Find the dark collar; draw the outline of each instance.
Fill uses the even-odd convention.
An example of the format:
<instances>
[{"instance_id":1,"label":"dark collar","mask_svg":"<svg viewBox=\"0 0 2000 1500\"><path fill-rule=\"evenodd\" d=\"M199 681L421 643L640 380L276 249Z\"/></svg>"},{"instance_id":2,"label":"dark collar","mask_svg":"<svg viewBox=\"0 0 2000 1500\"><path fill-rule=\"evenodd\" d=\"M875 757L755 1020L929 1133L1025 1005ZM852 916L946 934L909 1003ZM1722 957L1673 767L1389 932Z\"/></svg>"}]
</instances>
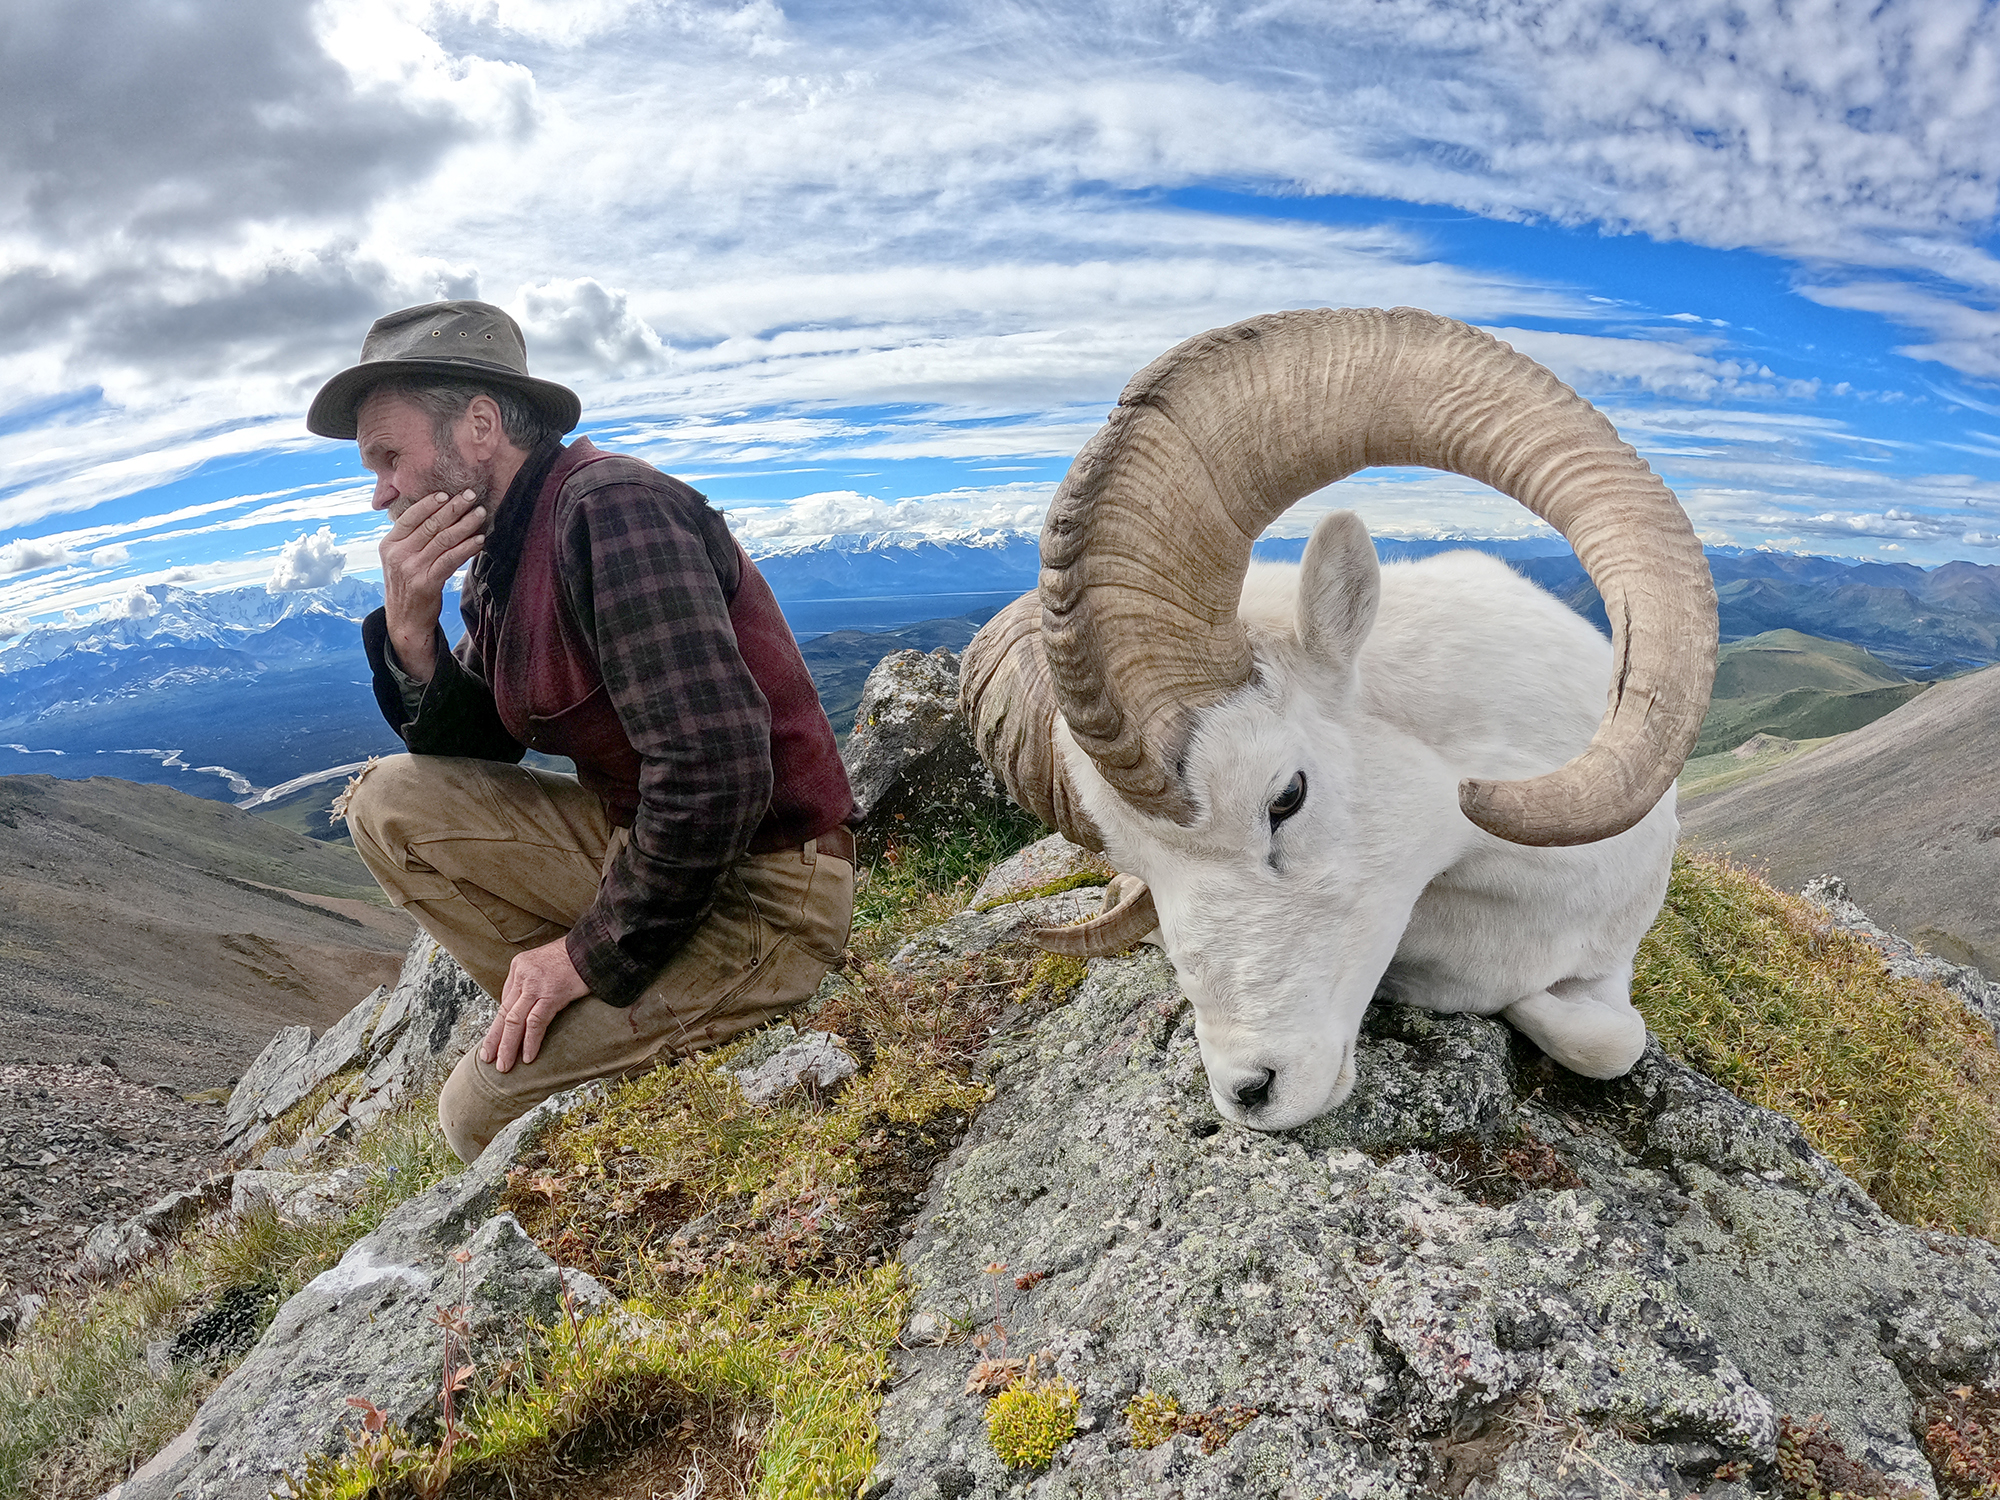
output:
<instances>
[{"instance_id":1,"label":"dark collar","mask_svg":"<svg viewBox=\"0 0 2000 1500\"><path fill-rule=\"evenodd\" d=\"M494 516L479 557L474 561L470 581L484 591L492 609L504 609L518 564L522 544L532 522L541 490L553 468L566 449L560 442L551 440L530 453L515 475Z\"/></svg>"}]
</instances>

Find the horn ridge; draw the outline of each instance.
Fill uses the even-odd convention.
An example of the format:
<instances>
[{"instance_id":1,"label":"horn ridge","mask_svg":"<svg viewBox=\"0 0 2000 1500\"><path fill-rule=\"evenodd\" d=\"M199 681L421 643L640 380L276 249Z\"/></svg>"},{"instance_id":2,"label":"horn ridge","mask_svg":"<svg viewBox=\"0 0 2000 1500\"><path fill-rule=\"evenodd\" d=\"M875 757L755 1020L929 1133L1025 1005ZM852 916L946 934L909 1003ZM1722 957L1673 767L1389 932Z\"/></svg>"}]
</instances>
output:
<instances>
[{"instance_id":1,"label":"horn ridge","mask_svg":"<svg viewBox=\"0 0 2000 1500\"><path fill-rule=\"evenodd\" d=\"M1518 783L1467 782L1460 797L1468 817L1499 836L1526 843L1570 843L1605 837L1645 816L1691 748L1706 701L1715 645L1713 590L1699 544L1673 496L1604 417L1546 369L1480 330L1418 309L1318 309L1267 315L1197 335L1157 358L1129 381L1106 425L1086 444L1054 498L1042 536L1041 613L1047 675L1072 735L1112 786L1140 811L1189 823L1199 814L1175 773L1198 714L1240 688L1252 672L1248 640L1234 614L1253 539L1296 500L1366 465L1421 464L1467 474L1511 495L1568 537L1608 604L1619 673L1591 748L1557 773Z\"/></svg>"}]
</instances>

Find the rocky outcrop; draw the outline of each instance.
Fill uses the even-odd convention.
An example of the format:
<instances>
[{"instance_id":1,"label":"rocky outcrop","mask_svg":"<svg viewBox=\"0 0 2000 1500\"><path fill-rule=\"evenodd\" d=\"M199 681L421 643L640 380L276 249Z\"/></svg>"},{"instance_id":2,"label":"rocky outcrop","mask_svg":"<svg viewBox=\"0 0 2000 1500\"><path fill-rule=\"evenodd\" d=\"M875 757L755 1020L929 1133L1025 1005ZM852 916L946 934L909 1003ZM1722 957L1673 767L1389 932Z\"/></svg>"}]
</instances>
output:
<instances>
[{"instance_id":1,"label":"rocky outcrop","mask_svg":"<svg viewBox=\"0 0 2000 1500\"><path fill-rule=\"evenodd\" d=\"M1777 1494L1778 1438L1825 1422L1807 1445L1830 1466L1835 1448L1880 1483L1937 1493L1914 1428L1927 1401L2000 1375L2000 1250L1983 1241L1915 1231L1888 1218L1783 1117L1745 1104L1651 1046L1629 1077L1597 1084L1556 1069L1500 1022L1372 1006L1359 1050L1359 1085L1343 1107L1293 1133L1263 1136L1220 1122L1209 1100L1187 1006L1163 955L1144 948L1129 958L1096 961L1070 1004L996 1039L987 1063L996 1093L939 1175L903 1259L916 1289L869 1500L964 1500L997 1495L1179 1497L1685 1495ZM1008 1361L1031 1357L1078 1389L1077 1431L1044 1470L1008 1470L987 1438L985 1395L967 1392L977 1361L987 1390ZM1009 932L1007 906L924 935L898 961L964 954ZM1126 1408L1150 1391L1155 1421L1136 1433Z\"/></svg>"},{"instance_id":2,"label":"rocky outcrop","mask_svg":"<svg viewBox=\"0 0 2000 1500\"><path fill-rule=\"evenodd\" d=\"M992 867L976 890L969 905L975 912L1067 886L1103 885L1116 873L1105 856L1072 843L1059 834L1050 834Z\"/></svg>"},{"instance_id":3,"label":"rocky outcrop","mask_svg":"<svg viewBox=\"0 0 2000 1500\"><path fill-rule=\"evenodd\" d=\"M492 1001L432 939L421 935L411 946L396 985L374 991L315 1042L305 1027L286 1027L276 1035L239 1082L229 1101L223 1144L225 1155L270 1170L287 1170L312 1159L330 1141L347 1138L408 1099L439 1082L486 1029L495 1013ZM324 1087L339 1083L285 1145L268 1144L274 1125Z\"/></svg>"},{"instance_id":4,"label":"rocky outcrop","mask_svg":"<svg viewBox=\"0 0 2000 1500\"><path fill-rule=\"evenodd\" d=\"M886 655L868 676L843 757L856 799L863 853L872 858L895 839L928 836L942 826L961 824L968 810L981 805L1002 810L1010 804L976 753L958 707L959 658L943 647L926 654L912 649Z\"/></svg>"},{"instance_id":5,"label":"rocky outcrop","mask_svg":"<svg viewBox=\"0 0 2000 1500\"><path fill-rule=\"evenodd\" d=\"M268 1208L297 1223L338 1216L360 1197L360 1173L349 1166L326 1170L331 1151L390 1111L436 1085L484 1032L494 1013L492 1003L449 955L426 936L412 944L396 986L378 988L316 1040L302 1025L279 1030L230 1095L223 1133L224 1158L253 1166L212 1176L197 1188L170 1195L130 1218L98 1224L79 1251L78 1270L87 1277L104 1278L129 1270L211 1214ZM310 1105L311 1118L297 1118Z\"/></svg>"},{"instance_id":6,"label":"rocky outcrop","mask_svg":"<svg viewBox=\"0 0 2000 1500\"><path fill-rule=\"evenodd\" d=\"M1900 936L1879 926L1851 899L1845 879L1829 873L1807 882L1801 893L1804 898L1825 910L1833 925L1861 937L1881 951L1888 971L1894 976L1934 983L1958 997L1972 1014L1986 1024L2000 1042L2000 982L1986 979L1975 967L1954 964L1924 952Z\"/></svg>"},{"instance_id":7,"label":"rocky outcrop","mask_svg":"<svg viewBox=\"0 0 2000 1500\"><path fill-rule=\"evenodd\" d=\"M372 1403L392 1423L420 1437L435 1434L445 1345L435 1317L441 1309L459 1309L474 1350L517 1350L531 1323L549 1324L563 1317L563 1287L577 1315L604 1305L609 1294L581 1271L561 1270L527 1237L511 1214L496 1212L509 1167L547 1128L589 1094L589 1086L554 1097L508 1127L470 1168L402 1204L328 1270L291 1297L242 1363L203 1403L193 1423L106 1500L265 1500L283 1472L300 1468L307 1455L344 1453L358 1414L349 1397Z\"/></svg>"},{"instance_id":8,"label":"rocky outcrop","mask_svg":"<svg viewBox=\"0 0 2000 1500\"><path fill-rule=\"evenodd\" d=\"M233 1175L225 1173L212 1177L195 1188L173 1192L128 1219L102 1224L92 1231L79 1255L79 1271L92 1279L111 1277L142 1262L205 1217L230 1205L234 1188Z\"/></svg>"}]
</instances>

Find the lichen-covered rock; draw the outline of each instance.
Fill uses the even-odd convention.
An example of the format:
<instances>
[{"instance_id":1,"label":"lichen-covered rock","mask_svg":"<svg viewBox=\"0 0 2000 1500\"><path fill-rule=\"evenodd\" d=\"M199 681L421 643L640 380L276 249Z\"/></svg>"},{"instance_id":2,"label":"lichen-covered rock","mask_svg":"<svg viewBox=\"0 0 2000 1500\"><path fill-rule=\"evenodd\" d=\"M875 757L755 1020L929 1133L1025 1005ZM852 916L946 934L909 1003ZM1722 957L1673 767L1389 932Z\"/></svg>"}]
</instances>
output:
<instances>
[{"instance_id":1,"label":"lichen-covered rock","mask_svg":"<svg viewBox=\"0 0 2000 1500\"><path fill-rule=\"evenodd\" d=\"M114 1276L137 1265L206 1216L229 1205L233 1188L233 1176L224 1172L193 1188L169 1194L128 1219L101 1224L91 1233L79 1254L79 1271L92 1279Z\"/></svg>"},{"instance_id":2,"label":"lichen-covered rock","mask_svg":"<svg viewBox=\"0 0 2000 1500\"><path fill-rule=\"evenodd\" d=\"M444 1347L435 1316L440 1308L462 1308L476 1350L516 1350L530 1323L558 1320L565 1282L579 1311L603 1306L610 1294L581 1271L561 1270L528 1238L511 1214L495 1213L509 1167L551 1124L588 1095L588 1087L555 1096L508 1127L470 1168L407 1201L286 1303L241 1365L208 1396L188 1429L108 1496L111 1500L265 1500L284 1471L300 1469L309 1453L342 1454L356 1415L349 1396L371 1401L394 1423L423 1438L435 1432Z\"/></svg>"},{"instance_id":3,"label":"lichen-covered rock","mask_svg":"<svg viewBox=\"0 0 2000 1500\"><path fill-rule=\"evenodd\" d=\"M238 1162L253 1160L262 1171L288 1171L313 1162L331 1141L347 1139L407 1100L436 1085L486 1030L495 1012L494 1003L443 949L424 934L411 945L396 985L373 992L315 1042L305 1028L286 1028L232 1094L224 1151ZM355 1076L332 1095L287 1145L265 1145L280 1118L344 1072Z\"/></svg>"},{"instance_id":4,"label":"lichen-covered rock","mask_svg":"<svg viewBox=\"0 0 2000 1500\"><path fill-rule=\"evenodd\" d=\"M1116 873L1104 856L1070 842L1060 834L1052 834L1033 843L991 868L968 904L975 911L1022 899L1068 882L1079 884L1104 884Z\"/></svg>"},{"instance_id":5,"label":"lichen-covered rock","mask_svg":"<svg viewBox=\"0 0 2000 1500\"><path fill-rule=\"evenodd\" d=\"M227 1105L223 1134L225 1152L254 1137L255 1132L304 1097L300 1082L306 1071L313 1038L309 1027L289 1026L280 1029L242 1076L233 1091Z\"/></svg>"},{"instance_id":6,"label":"lichen-covered rock","mask_svg":"<svg viewBox=\"0 0 2000 1500\"><path fill-rule=\"evenodd\" d=\"M858 1061L842 1047L840 1037L828 1032L811 1032L799 1037L788 1024L771 1029L762 1035L784 1042L774 1050L764 1049L763 1053L731 1070L746 1098L755 1105L769 1104L801 1085L825 1091L833 1089L860 1070Z\"/></svg>"},{"instance_id":7,"label":"lichen-covered rock","mask_svg":"<svg viewBox=\"0 0 2000 1500\"><path fill-rule=\"evenodd\" d=\"M230 1204L232 1212L240 1215L266 1206L288 1221L302 1224L336 1216L359 1200L366 1178L360 1167L349 1166L324 1174L305 1174L249 1169L235 1174Z\"/></svg>"},{"instance_id":8,"label":"lichen-covered rock","mask_svg":"<svg viewBox=\"0 0 2000 1500\"><path fill-rule=\"evenodd\" d=\"M944 647L927 654L912 649L886 655L869 674L857 709L854 730L842 755L857 804L862 851L872 858L896 838L925 837L962 821L970 807L1008 807L1004 793L978 757L958 707L959 659Z\"/></svg>"},{"instance_id":9,"label":"lichen-covered rock","mask_svg":"<svg viewBox=\"0 0 2000 1500\"><path fill-rule=\"evenodd\" d=\"M890 968L900 971L920 970L943 961L969 958L1002 944L1023 939L1031 928L1072 924L1100 914L1104 896L1103 887L1083 887L985 910L969 909L909 940L890 960Z\"/></svg>"},{"instance_id":10,"label":"lichen-covered rock","mask_svg":"<svg viewBox=\"0 0 2000 1500\"><path fill-rule=\"evenodd\" d=\"M1164 956L1144 951L1098 962L1070 1004L996 1039L987 1062L996 1093L939 1175L904 1258L917 1292L895 1387L885 1402L872 1500L960 1500L1003 1495L1188 1497L1682 1495L1775 1494L1778 1422L1822 1417L1845 1454L1926 1496L1936 1492L1911 1424L1920 1396L2000 1376L2000 1250L1984 1242L1915 1231L1890 1220L1781 1116L1744 1104L1651 1045L1629 1077L1601 1084L1559 1071L1502 1023L1375 1005L1363 1029L1357 1090L1342 1107L1296 1131L1264 1136L1222 1123L1211 1106L1187 1007ZM1044 1472L1006 1470L986 1438L983 1397L965 1392L976 1359L1042 1354L1083 1392L1078 1432ZM1181 1436L1138 1448L1124 1409L1145 1391L1177 1401Z\"/></svg>"}]
</instances>

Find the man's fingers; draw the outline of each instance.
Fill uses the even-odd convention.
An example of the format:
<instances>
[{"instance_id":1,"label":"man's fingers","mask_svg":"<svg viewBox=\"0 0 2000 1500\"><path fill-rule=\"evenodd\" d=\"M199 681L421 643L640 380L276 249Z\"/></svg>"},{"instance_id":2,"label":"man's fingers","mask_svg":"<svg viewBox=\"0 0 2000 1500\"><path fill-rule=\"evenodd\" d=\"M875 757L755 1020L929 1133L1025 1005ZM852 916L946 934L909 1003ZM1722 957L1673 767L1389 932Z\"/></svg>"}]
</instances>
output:
<instances>
[{"instance_id":1,"label":"man's fingers","mask_svg":"<svg viewBox=\"0 0 2000 1500\"><path fill-rule=\"evenodd\" d=\"M538 1054L550 1023L556 1013L564 1007L565 1002L546 996L537 1002L528 1013L521 1045L520 1060L525 1064L533 1062Z\"/></svg>"},{"instance_id":2,"label":"man's fingers","mask_svg":"<svg viewBox=\"0 0 2000 1500\"><path fill-rule=\"evenodd\" d=\"M431 564L427 572L427 581L438 588L465 563L478 554L483 548L484 535L480 534L470 538L443 554Z\"/></svg>"},{"instance_id":3,"label":"man's fingers","mask_svg":"<svg viewBox=\"0 0 2000 1500\"><path fill-rule=\"evenodd\" d=\"M442 492L435 492L418 499L405 508L392 524L391 535L409 536L424 531L428 520L451 498Z\"/></svg>"}]
</instances>

